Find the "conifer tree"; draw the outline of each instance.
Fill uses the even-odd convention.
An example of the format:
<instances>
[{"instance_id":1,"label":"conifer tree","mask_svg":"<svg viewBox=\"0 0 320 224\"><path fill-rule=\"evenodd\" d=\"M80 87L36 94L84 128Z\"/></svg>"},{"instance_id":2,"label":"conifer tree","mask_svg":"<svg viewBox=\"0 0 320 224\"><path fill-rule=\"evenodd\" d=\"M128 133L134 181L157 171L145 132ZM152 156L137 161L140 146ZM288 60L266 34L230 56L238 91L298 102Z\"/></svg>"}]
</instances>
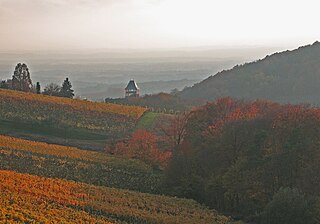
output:
<instances>
[{"instance_id":1,"label":"conifer tree","mask_svg":"<svg viewBox=\"0 0 320 224\"><path fill-rule=\"evenodd\" d=\"M61 96L64 97L69 98L73 98L74 96L74 90L72 89L72 85L68 78L66 78L63 83L60 93Z\"/></svg>"},{"instance_id":2,"label":"conifer tree","mask_svg":"<svg viewBox=\"0 0 320 224\"><path fill-rule=\"evenodd\" d=\"M41 87L39 82L37 82L36 85L36 93L39 94L41 93Z\"/></svg>"}]
</instances>

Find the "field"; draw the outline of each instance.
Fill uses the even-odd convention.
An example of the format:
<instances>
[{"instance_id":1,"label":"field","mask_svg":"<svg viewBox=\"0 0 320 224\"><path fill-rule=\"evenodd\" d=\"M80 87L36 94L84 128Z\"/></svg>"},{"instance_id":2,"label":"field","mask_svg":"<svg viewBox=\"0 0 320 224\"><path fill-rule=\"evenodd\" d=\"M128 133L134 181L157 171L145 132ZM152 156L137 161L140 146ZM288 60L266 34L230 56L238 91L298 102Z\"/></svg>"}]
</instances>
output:
<instances>
[{"instance_id":1,"label":"field","mask_svg":"<svg viewBox=\"0 0 320 224\"><path fill-rule=\"evenodd\" d=\"M111 139L123 137L134 129L139 118L146 112L146 108L93 102L41 95L0 89L0 121L1 133L20 137L25 135L31 139L40 140L39 135L49 142L55 142L60 144L64 142L68 145L73 145L85 148L102 149L104 144Z\"/></svg>"},{"instance_id":2,"label":"field","mask_svg":"<svg viewBox=\"0 0 320 224\"><path fill-rule=\"evenodd\" d=\"M119 158L105 154L107 153L83 150L76 148L31 141L4 136L0 136L0 169L13 170L18 172L34 174L39 176L60 178L104 186L135 190L143 192L157 193L162 175L160 171L155 170L141 161L132 159Z\"/></svg>"},{"instance_id":3,"label":"field","mask_svg":"<svg viewBox=\"0 0 320 224\"><path fill-rule=\"evenodd\" d=\"M29 223L35 222L39 223L41 222L45 223L51 221L77 223L83 222L108 223L108 221L112 223L174 223L213 223L220 224L226 223L230 220L223 216L219 216L216 212L201 206L192 200L180 199L163 196L159 196L135 192L104 187L98 187L91 185L40 177L8 171L0 171L0 185L1 193L0 206L0 221L11 221Z\"/></svg>"},{"instance_id":4,"label":"field","mask_svg":"<svg viewBox=\"0 0 320 224\"><path fill-rule=\"evenodd\" d=\"M149 112L147 113L145 113L145 115L141 117L137 124L137 128L139 128L148 129L152 127L152 125L156 122L160 115L159 113Z\"/></svg>"}]
</instances>

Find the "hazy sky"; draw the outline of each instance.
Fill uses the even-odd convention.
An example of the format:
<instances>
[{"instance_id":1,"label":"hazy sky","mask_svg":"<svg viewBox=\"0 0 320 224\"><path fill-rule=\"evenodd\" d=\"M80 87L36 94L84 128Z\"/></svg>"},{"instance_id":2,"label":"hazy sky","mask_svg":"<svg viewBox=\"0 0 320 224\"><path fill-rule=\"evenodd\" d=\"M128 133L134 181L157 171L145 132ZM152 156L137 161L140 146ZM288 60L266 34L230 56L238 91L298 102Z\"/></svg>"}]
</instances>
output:
<instances>
[{"instance_id":1,"label":"hazy sky","mask_svg":"<svg viewBox=\"0 0 320 224\"><path fill-rule=\"evenodd\" d=\"M320 22L319 4L317 0L305 0L301 1L289 0L0 0L0 50L44 50L121 48L166 48L204 46L226 46L259 45L296 46L313 42L320 39Z\"/></svg>"}]
</instances>

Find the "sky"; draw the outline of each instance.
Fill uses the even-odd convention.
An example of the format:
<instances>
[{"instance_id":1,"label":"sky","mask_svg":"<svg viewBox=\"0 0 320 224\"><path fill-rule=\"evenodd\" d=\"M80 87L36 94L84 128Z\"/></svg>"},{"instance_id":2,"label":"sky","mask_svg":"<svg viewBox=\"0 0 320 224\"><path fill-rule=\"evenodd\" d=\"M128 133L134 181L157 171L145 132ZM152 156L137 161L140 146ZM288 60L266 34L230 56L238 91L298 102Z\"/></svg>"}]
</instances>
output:
<instances>
[{"instance_id":1,"label":"sky","mask_svg":"<svg viewBox=\"0 0 320 224\"><path fill-rule=\"evenodd\" d=\"M312 43L320 38L320 22L319 4L317 0L305 0L301 1L289 0L141 0L0 0L0 51L54 50L91 49L149 49L174 48L208 46L218 47L251 46L285 46L292 47Z\"/></svg>"}]
</instances>

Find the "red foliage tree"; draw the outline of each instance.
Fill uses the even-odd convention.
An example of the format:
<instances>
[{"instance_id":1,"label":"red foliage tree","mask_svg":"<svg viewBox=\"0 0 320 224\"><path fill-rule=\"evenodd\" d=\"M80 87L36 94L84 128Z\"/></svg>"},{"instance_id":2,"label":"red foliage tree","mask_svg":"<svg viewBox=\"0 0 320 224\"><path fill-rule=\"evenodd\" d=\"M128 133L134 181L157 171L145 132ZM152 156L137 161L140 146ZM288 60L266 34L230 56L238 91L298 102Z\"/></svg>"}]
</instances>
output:
<instances>
[{"instance_id":1,"label":"red foliage tree","mask_svg":"<svg viewBox=\"0 0 320 224\"><path fill-rule=\"evenodd\" d=\"M180 144L183 142L186 132L186 126L190 113L181 113L183 114L176 115L171 117L169 124L166 124L160 127L160 129L164 135L163 140L168 144L169 150L167 151L173 151L179 148Z\"/></svg>"},{"instance_id":2,"label":"red foliage tree","mask_svg":"<svg viewBox=\"0 0 320 224\"><path fill-rule=\"evenodd\" d=\"M147 163L154 165L159 165L164 166L171 157L171 152L164 152L158 149L156 142L158 138L151 132L147 131L143 129L141 129L134 132L131 137L127 143L123 142L117 143L113 151L114 154L131 158L141 159Z\"/></svg>"}]
</instances>

